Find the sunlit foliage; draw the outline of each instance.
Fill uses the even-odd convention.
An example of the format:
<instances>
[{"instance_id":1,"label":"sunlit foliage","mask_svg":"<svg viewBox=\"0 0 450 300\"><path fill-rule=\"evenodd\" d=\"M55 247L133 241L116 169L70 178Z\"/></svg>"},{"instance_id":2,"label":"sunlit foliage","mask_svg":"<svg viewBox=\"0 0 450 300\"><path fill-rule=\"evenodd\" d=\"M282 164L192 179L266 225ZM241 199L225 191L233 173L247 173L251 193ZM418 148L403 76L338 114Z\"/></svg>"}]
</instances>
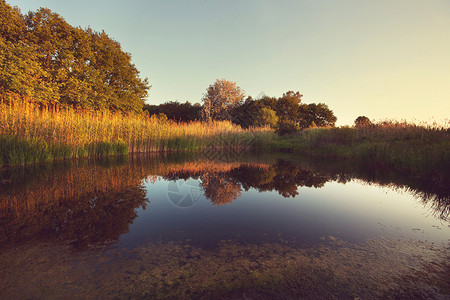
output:
<instances>
[{"instance_id":1,"label":"sunlit foliage","mask_svg":"<svg viewBox=\"0 0 450 300\"><path fill-rule=\"evenodd\" d=\"M22 15L18 9L13 8L3 0L0 0L0 101L8 103L20 102L24 100L38 104L43 107L67 106L91 109L105 109L113 111L130 112L141 112L149 87L148 80L139 78L139 72L136 67L131 61L131 55L123 51L120 44L111 38L104 32L97 32L89 28L85 29L71 26L59 15L46 8L41 8L37 11Z\"/></svg>"}]
</instances>

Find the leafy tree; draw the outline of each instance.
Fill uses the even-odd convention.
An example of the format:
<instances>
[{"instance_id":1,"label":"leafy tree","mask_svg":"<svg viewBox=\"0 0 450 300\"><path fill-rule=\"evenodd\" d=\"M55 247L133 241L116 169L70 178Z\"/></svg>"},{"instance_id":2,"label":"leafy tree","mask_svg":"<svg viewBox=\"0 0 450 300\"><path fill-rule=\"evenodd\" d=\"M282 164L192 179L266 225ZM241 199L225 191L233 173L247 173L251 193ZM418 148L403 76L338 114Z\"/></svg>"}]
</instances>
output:
<instances>
[{"instance_id":1,"label":"leafy tree","mask_svg":"<svg viewBox=\"0 0 450 300\"><path fill-rule=\"evenodd\" d=\"M258 110L258 116L257 114L255 125L258 126L265 126L267 125L273 128L275 128L276 125L278 121L278 118L275 111L268 107L263 107Z\"/></svg>"},{"instance_id":2,"label":"leafy tree","mask_svg":"<svg viewBox=\"0 0 450 300\"><path fill-rule=\"evenodd\" d=\"M245 128L252 126L258 126L269 125L273 128L276 128L276 132L281 135L296 132L302 128L317 127L334 126L336 121L333 111L329 109L327 105L322 103L302 104L301 101L303 96L298 92L288 91L279 98L265 96L259 100L254 100L250 97L242 104L235 107L232 111L233 122L238 124Z\"/></svg>"},{"instance_id":3,"label":"leafy tree","mask_svg":"<svg viewBox=\"0 0 450 300\"><path fill-rule=\"evenodd\" d=\"M71 26L59 15L46 8L41 8L35 12L29 12L26 16L21 15L19 10L11 7L4 0L0 0L0 95L2 100L17 98L25 99L42 105L49 106L57 104L92 109L106 109L125 112L141 112L148 91L150 87L147 79L141 79L135 65L131 63L131 54L122 51L120 44L109 37L104 32L98 33L89 28L85 30Z\"/></svg>"},{"instance_id":4,"label":"leafy tree","mask_svg":"<svg viewBox=\"0 0 450 300\"><path fill-rule=\"evenodd\" d=\"M3 0L0 0L0 36L6 41L12 42L16 42L22 40L26 32L26 27L24 22L18 9L12 7Z\"/></svg>"},{"instance_id":5,"label":"leafy tree","mask_svg":"<svg viewBox=\"0 0 450 300\"><path fill-rule=\"evenodd\" d=\"M293 133L299 130L300 128L298 121L299 121L299 109L302 96L299 92L288 91L288 92L283 94L283 96L278 99L275 104L275 110L278 117L276 132L280 135L288 134Z\"/></svg>"},{"instance_id":6,"label":"leafy tree","mask_svg":"<svg viewBox=\"0 0 450 300\"><path fill-rule=\"evenodd\" d=\"M13 44L0 38L0 96L3 102L11 102L13 98L20 98L25 100L32 101L42 105L47 105L51 102L55 102L59 97L56 91L54 84L45 80L50 75L42 69L36 59L34 48L21 42Z\"/></svg>"},{"instance_id":7,"label":"leafy tree","mask_svg":"<svg viewBox=\"0 0 450 300\"><path fill-rule=\"evenodd\" d=\"M200 119L200 112L203 108L197 103L193 105L189 102L181 103L175 101L171 101L163 104L157 105L147 105L149 104L144 105L143 110L148 112L150 116L151 115L162 113L166 115L168 119L180 122L188 122Z\"/></svg>"},{"instance_id":8,"label":"leafy tree","mask_svg":"<svg viewBox=\"0 0 450 300\"><path fill-rule=\"evenodd\" d=\"M329 109L327 105L323 103L317 104L313 103L311 104L304 104L300 105L299 116L299 124L301 128L305 128L314 127L314 125L318 127L334 127L335 123L337 119L334 115L333 111Z\"/></svg>"},{"instance_id":9,"label":"leafy tree","mask_svg":"<svg viewBox=\"0 0 450 300\"><path fill-rule=\"evenodd\" d=\"M274 128L278 120L278 118L274 110L269 107L265 106L263 102L258 100L253 100L250 96L244 103L234 108L231 113L233 122L245 128L252 126L264 126L268 125Z\"/></svg>"},{"instance_id":10,"label":"leafy tree","mask_svg":"<svg viewBox=\"0 0 450 300\"><path fill-rule=\"evenodd\" d=\"M297 92L289 91L284 93L282 97L277 100L275 110L278 116L281 120L287 119L294 122L298 121L299 112L301 99L304 96Z\"/></svg>"},{"instance_id":11,"label":"leafy tree","mask_svg":"<svg viewBox=\"0 0 450 300\"><path fill-rule=\"evenodd\" d=\"M217 79L215 83L209 86L206 93L203 98L203 109L202 113L203 119L207 121L214 120L231 120L231 113L232 109L242 104L243 99L245 95L244 91L234 82L223 79Z\"/></svg>"},{"instance_id":12,"label":"leafy tree","mask_svg":"<svg viewBox=\"0 0 450 300\"><path fill-rule=\"evenodd\" d=\"M264 96L264 97L259 100L259 101L262 105L271 109L277 112L277 100L279 100L275 97Z\"/></svg>"},{"instance_id":13,"label":"leafy tree","mask_svg":"<svg viewBox=\"0 0 450 300\"><path fill-rule=\"evenodd\" d=\"M45 79L49 78L49 74L43 70L37 61L37 57L36 53L37 49L35 45L27 43L26 38L27 27L18 9L13 8L4 1L0 1L0 99L4 102L9 102L16 98L27 100L33 99L36 103L46 104L50 101L56 101L58 98L55 87Z\"/></svg>"},{"instance_id":14,"label":"leafy tree","mask_svg":"<svg viewBox=\"0 0 450 300\"><path fill-rule=\"evenodd\" d=\"M41 8L36 12L30 12L24 17L27 28L27 40L30 45L39 45L36 49L37 59L41 67L46 73L50 75L43 80L56 88L58 97L51 102L56 103L68 104L76 101L70 98L66 91L74 91L77 95L85 95L84 90L77 94L77 89L73 89L73 84L66 86L75 80L70 76L75 64L73 34L74 28L67 23L62 17L47 8Z\"/></svg>"},{"instance_id":15,"label":"leafy tree","mask_svg":"<svg viewBox=\"0 0 450 300\"><path fill-rule=\"evenodd\" d=\"M278 121L276 126L276 130L275 132L279 135L291 134L296 132L300 130L300 125L296 121L288 119L289 118L287 118L278 119Z\"/></svg>"},{"instance_id":16,"label":"leafy tree","mask_svg":"<svg viewBox=\"0 0 450 300\"><path fill-rule=\"evenodd\" d=\"M150 87L147 79L140 79L138 70L135 65L131 63L131 54L122 51L120 43L112 39L104 32L99 33L88 30L91 40L91 46L94 54L92 60L88 63L101 74L101 81L96 83L94 87L98 94L102 95L101 102L110 110L128 111L141 112L144 104L144 100Z\"/></svg>"},{"instance_id":17,"label":"leafy tree","mask_svg":"<svg viewBox=\"0 0 450 300\"><path fill-rule=\"evenodd\" d=\"M368 128L373 126L373 125L369 118L365 116L359 116L355 121L355 128Z\"/></svg>"}]
</instances>

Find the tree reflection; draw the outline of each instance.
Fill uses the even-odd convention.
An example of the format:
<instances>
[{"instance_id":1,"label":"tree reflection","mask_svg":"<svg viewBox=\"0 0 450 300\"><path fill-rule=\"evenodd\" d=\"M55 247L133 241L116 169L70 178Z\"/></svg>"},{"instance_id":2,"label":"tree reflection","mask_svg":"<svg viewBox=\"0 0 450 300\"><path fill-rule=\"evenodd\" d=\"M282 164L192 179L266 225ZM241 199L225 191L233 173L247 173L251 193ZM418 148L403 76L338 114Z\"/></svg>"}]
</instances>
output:
<instances>
[{"instance_id":1,"label":"tree reflection","mask_svg":"<svg viewBox=\"0 0 450 300\"><path fill-rule=\"evenodd\" d=\"M221 205L230 203L241 195L242 190L239 182L235 182L232 177L230 177L228 173L210 173L208 172L202 175L202 181L201 185L204 191L205 197L211 201L215 205Z\"/></svg>"},{"instance_id":2,"label":"tree reflection","mask_svg":"<svg viewBox=\"0 0 450 300\"><path fill-rule=\"evenodd\" d=\"M242 192L254 189L260 192L275 191L284 197L299 197L300 187L310 187L321 188L327 181L347 182L356 178L368 184L375 184L408 191L418 197L426 205L431 208L436 217L447 219L450 213L449 188L450 184L448 175L443 173L439 182L413 174L397 173L386 169L368 168L355 162L316 160L291 161L287 159L244 159L238 156L235 161L219 162L190 156L186 157L178 155L173 159L169 156L155 156L131 157L131 161L114 159L100 162L88 160L71 161L18 168L0 169L0 245L4 245L36 240L42 241L55 239L63 241L77 248L106 245L117 241L121 234L128 232L129 227L137 216L136 210L147 206L146 190L142 184L148 177L170 180L187 179L191 178L200 180L204 195L214 205L222 205L231 203L241 196Z\"/></svg>"},{"instance_id":3,"label":"tree reflection","mask_svg":"<svg viewBox=\"0 0 450 300\"><path fill-rule=\"evenodd\" d=\"M24 241L57 239L62 240L76 248L105 245L117 241L120 235L127 232L130 225L136 217L136 208L147 206L146 192L140 183L145 174L141 168L116 162L108 166L88 162L84 165L64 164L52 165L46 174L40 167L20 168L9 170L9 184L3 184L0 188L0 244L26 242Z\"/></svg>"},{"instance_id":4,"label":"tree reflection","mask_svg":"<svg viewBox=\"0 0 450 300\"><path fill-rule=\"evenodd\" d=\"M228 166L227 171L221 171L217 170L213 172L206 170L199 170L195 169L190 172L186 169L172 173L168 176L165 176L166 179L173 180L192 178L201 179L201 186L204 191L205 197L211 201L213 205L221 205L230 203L241 195L242 190L248 191L251 188L256 188L259 192L268 191L276 191L284 197L294 197L299 194L298 188L303 186L321 188L327 181L331 180L329 176L322 175L309 169L306 169L283 160L279 160L271 165L261 165L249 163L237 165L233 167Z\"/></svg>"},{"instance_id":5,"label":"tree reflection","mask_svg":"<svg viewBox=\"0 0 450 300\"><path fill-rule=\"evenodd\" d=\"M103 245L112 243L118 240L121 234L128 232L129 226L137 216L136 208L146 206L146 191L140 186L136 186L122 191L87 195L63 206L56 207L53 211L48 212L51 218L48 223L52 228L48 228L51 234L57 233L59 238L70 243L77 248L84 248L91 245Z\"/></svg>"}]
</instances>

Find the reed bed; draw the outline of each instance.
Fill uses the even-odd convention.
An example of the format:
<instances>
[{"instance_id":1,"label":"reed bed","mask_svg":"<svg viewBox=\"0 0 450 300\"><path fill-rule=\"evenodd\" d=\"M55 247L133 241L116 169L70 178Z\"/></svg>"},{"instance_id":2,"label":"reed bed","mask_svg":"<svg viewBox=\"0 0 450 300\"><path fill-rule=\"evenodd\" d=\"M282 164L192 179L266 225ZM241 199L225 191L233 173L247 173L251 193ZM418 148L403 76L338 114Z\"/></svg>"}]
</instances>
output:
<instances>
[{"instance_id":1,"label":"reed bed","mask_svg":"<svg viewBox=\"0 0 450 300\"><path fill-rule=\"evenodd\" d=\"M395 121L390 122L384 122L365 128L353 128L349 127L333 128L318 128L305 130L297 134L289 136L275 138L269 147L273 149L279 149L322 156L333 156L339 158L349 158L358 160L369 166L386 167L410 172L427 176L448 177L450 166L450 129L442 127L428 126Z\"/></svg>"},{"instance_id":2,"label":"reed bed","mask_svg":"<svg viewBox=\"0 0 450 300\"><path fill-rule=\"evenodd\" d=\"M117 114L105 111L79 111L72 109L38 109L27 102L20 105L12 105L0 104L0 165L18 165L41 162L57 159L113 155L141 152L196 150L209 147L218 148L239 148L252 147L258 144L264 144L263 140L272 138L272 132L269 127L245 129L226 121L206 123L199 122L183 123L178 123L162 119L155 116Z\"/></svg>"}]
</instances>

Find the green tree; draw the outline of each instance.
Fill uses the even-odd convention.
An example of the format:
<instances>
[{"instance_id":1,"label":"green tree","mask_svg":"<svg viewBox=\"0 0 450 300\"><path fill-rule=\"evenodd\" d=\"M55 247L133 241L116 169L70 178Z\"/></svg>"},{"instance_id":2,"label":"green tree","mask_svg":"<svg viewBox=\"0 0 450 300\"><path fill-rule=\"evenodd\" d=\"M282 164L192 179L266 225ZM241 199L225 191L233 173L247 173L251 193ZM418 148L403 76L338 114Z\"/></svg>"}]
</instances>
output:
<instances>
[{"instance_id":1,"label":"green tree","mask_svg":"<svg viewBox=\"0 0 450 300\"><path fill-rule=\"evenodd\" d=\"M285 93L277 100L275 110L277 114L279 119L282 120L287 119L293 122L297 122L299 115L299 111L302 95L298 92L289 91Z\"/></svg>"},{"instance_id":2,"label":"green tree","mask_svg":"<svg viewBox=\"0 0 450 300\"><path fill-rule=\"evenodd\" d=\"M36 59L34 47L21 43L11 43L0 38L0 96L4 102L12 102L19 98L28 101L32 101L38 104L46 106L51 102L57 101L59 97L56 88L53 83L45 80L50 75L42 69Z\"/></svg>"},{"instance_id":3,"label":"green tree","mask_svg":"<svg viewBox=\"0 0 450 300\"><path fill-rule=\"evenodd\" d=\"M188 122L200 119L200 112L202 108L199 102L193 105L189 102L181 103L175 101L171 101L163 104L157 105L150 105L148 104L144 105L143 110L148 112L150 116L151 115L156 115L162 113L166 115L168 119L173 120L179 122Z\"/></svg>"},{"instance_id":4,"label":"green tree","mask_svg":"<svg viewBox=\"0 0 450 300\"><path fill-rule=\"evenodd\" d=\"M317 104L313 103L311 104L301 104L299 111L299 124L301 128L305 128L314 127L313 125L320 127L334 127L337 119L334 114L332 110L330 110L326 104L322 103Z\"/></svg>"},{"instance_id":5,"label":"green tree","mask_svg":"<svg viewBox=\"0 0 450 300\"><path fill-rule=\"evenodd\" d=\"M301 99L303 95L298 92L288 91L281 97L277 100L275 108L278 119L276 127L276 132L280 135L288 134L293 133L299 130L300 128L298 121L299 121L299 111Z\"/></svg>"},{"instance_id":6,"label":"green tree","mask_svg":"<svg viewBox=\"0 0 450 300\"><path fill-rule=\"evenodd\" d=\"M231 114L232 122L239 125L244 128L248 128L251 126L264 126L268 125L275 128L278 118L274 110L269 107L265 106L263 102L259 100L254 100L249 96L244 103L233 108L230 113Z\"/></svg>"},{"instance_id":7,"label":"green tree","mask_svg":"<svg viewBox=\"0 0 450 300\"><path fill-rule=\"evenodd\" d=\"M26 27L19 10L10 6L5 0L0 0L0 34L2 38L6 41L12 42L16 42L22 40L26 32Z\"/></svg>"},{"instance_id":8,"label":"green tree","mask_svg":"<svg viewBox=\"0 0 450 300\"><path fill-rule=\"evenodd\" d=\"M100 102L104 103L108 109L121 111L125 112L130 111L138 112L142 110L146 96L150 87L147 79L140 79L138 70L135 65L131 63L131 54L122 51L120 43L112 39L104 32L99 33L89 30L88 33L91 38L91 46L94 54L92 59L89 64L102 75L101 81L96 83L95 89L102 98Z\"/></svg>"},{"instance_id":9,"label":"green tree","mask_svg":"<svg viewBox=\"0 0 450 300\"><path fill-rule=\"evenodd\" d=\"M37 55L37 48L34 44L29 44L26 39L27 28L19 10L10 6L4 1L0 1L0 97L1 101L11 102L17 99L32 101L45 105L50 101L55 101L58 97L56 89L53 85L46 80L50 75L42 69L38 62Z\"/></svg>"},{"instance_id":10,"label":"green tree","mask_svg":"<svg viewBox=\"0 0 450 300\"><path fill-rule=\"evenodd\" d=\"M65 85L69 78L69 74L74 62L73 53L71 47L73 43L72 36L72 27L60 16L47 8L41 8L35 12L30 12L24 17L27 28L27 40L30 45L36 45L37 58L41 67L49 76L42 79L52 86L56 87L58 96L52 104L59 103L67 104L66 95L64 95Z\"/></svg>"},{"instance_id":11,"label":"green tree","mask_svg":"<svg viewBox=\"0 0 450 300\"><path fill-rule=\"evenodd\" d=\"M41 8L35 12L29 12L26 16L21 15L19 10L11 7L4 0L0 0L0 96L2 100L20 98L43 105L49 106L57 104L92 109L108 109L116 111L140 113L150 87L147 79L141 79L135 65L131 63L131 54L122 51L120 44L109 37L104 32L98 33L89 28L85 30L71 26L59 15L46 8Z\"/></svg>"},{"instance_id":12,"label":"green tree","mask_svg":"<svg viewBox=\"0 0 450 300\"><path fill-rule=\"evenodd\" d=\"M255 123L256 126L265 126L267 125L273 128L275 128L278 121L278 118L275 111L268 107L261 107L258 111L258 112Z\"/></svg>"}]
</instances>

